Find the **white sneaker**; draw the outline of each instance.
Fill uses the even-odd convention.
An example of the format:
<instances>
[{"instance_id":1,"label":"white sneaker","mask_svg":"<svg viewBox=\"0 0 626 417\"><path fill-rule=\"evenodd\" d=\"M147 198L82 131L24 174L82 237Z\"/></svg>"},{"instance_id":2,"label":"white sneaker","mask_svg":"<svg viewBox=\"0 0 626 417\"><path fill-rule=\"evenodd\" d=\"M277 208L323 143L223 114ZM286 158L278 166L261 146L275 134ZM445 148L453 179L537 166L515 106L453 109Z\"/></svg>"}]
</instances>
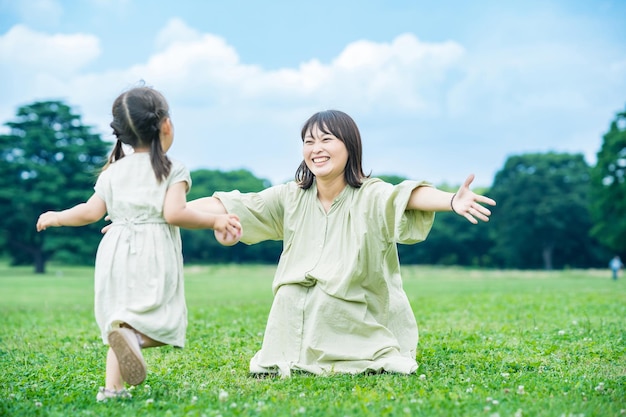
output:
<instances>
[{"instance_id":1,"label":"white sneaker","mask_svg":"<svg viewBox=\"0 0 626 417\"><path fill-rule=\"evenodd\" d=\"M108 333L108 341L117 358L119 364L121 376L124 381L131 385L137 385L141 383L145 380L147 371L147 366L141 352L141 348L136 334L133 329L125 328L117 328Z\"/></svg>"},{"instance_id":2,"label":"white sneaker","mask_svg":"<svg viewBox=\"0 0 626 417\"><path fill-rule=\"evenodd\" d=\"M106 389L103 387L101 387L96 397L96 402L105 402L110 399L129 399L133 396L125 389L120 390L118 391Z\"/></svg>"}]
</instances>

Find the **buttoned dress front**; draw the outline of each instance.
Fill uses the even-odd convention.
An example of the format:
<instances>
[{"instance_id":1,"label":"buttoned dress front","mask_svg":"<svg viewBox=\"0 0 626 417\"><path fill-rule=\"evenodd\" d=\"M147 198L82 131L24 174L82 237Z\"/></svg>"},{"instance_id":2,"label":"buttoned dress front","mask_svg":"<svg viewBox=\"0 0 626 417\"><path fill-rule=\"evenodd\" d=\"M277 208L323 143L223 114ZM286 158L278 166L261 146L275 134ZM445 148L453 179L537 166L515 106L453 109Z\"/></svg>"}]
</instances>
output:
<instances>
[{"instance_id":1,"label":"buttoned dress front","mask_svg":"<svg viewBox=\"0 0 626 417\"><path fill-rule=\"evenodd\" d=\"M126 323L154 340L178 347L184 347L187 324L187 311L184 293L182 246L179 228L166 223L162 213L166 190L176 182L186 182L190 189L191 180L188 168L174 160L169 177L158 183L151 165L149 153L133 153L115 162L100 174L95 186L95 193L104 200L112 225L102 239L97 251L95 267L95 314L103 342L107 344L107 334L122 323Z\"/></svg>"},{"instance_id":2,"label":"buttoned dress front","mask_svg":"<svg viewBox=\"0 0 626 417\"><path fill-rule=\"evenodd\" d=\"M283 249L273 281L274 297L261 348L250 361L250 372L255 373L277 373L288 377L293 369L317 374L389 371L408 374L418 369L415 358L418 339L418 330L414 315L402 285L397 243L412 244L424 240L432 227L434 212L405 210L412 191L419 186L429 186L426 182L407 181L395 186L377 179L366 179L359 189L347 185L326 212L318 198L315 184L307 190L301 189L295 182L274 186L258 193L218 192L213 195L222 201L228 212L239 215L243 228L242 243L252 244L265 240L283 240Z\"/></svg>"}]
</instances>

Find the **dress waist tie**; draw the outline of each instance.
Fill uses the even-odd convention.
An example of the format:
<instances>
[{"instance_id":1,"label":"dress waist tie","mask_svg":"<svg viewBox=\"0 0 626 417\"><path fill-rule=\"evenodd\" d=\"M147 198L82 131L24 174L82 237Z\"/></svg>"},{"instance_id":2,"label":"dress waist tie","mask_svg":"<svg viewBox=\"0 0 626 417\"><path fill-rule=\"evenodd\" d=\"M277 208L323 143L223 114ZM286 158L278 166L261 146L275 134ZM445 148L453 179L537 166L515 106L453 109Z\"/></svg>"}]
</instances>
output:
<instances>
[{"instance_id":1,"label":"dress waist tie","mask_svg":"<svg viewBox=\"0 0 626 417\"><path fill-rule=\"evenodd\" d=\"M113 220L111 227L125 227L128 232L127 241L129 244L131 254L136 254L136 238L137 230L135 226L145 224L168 224L164 219L152 218L154 219L147 219L139 217L137 218L126 218Z\"/></svg>"}]
</instances>

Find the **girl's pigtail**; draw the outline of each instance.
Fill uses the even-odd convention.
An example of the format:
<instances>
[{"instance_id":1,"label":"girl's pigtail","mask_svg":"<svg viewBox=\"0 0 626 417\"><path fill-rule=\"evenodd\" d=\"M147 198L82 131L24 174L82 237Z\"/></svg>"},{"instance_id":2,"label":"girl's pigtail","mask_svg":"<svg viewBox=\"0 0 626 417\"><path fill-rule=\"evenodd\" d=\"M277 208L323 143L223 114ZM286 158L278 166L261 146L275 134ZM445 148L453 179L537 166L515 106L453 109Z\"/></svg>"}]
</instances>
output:
<instances>
[{"instance_id":1,"label":"girl's pigtail","mask_svg":"<svg viewBox=\"0 0 626 417\"><path fill-rule=\"evenodd\" d=\"M160 182L167 178L170 173L172 164L170 160L167 156L163 151L160 140L153 140L151 143L150 157L152 166L156 176L158 182Z\"/></svg>"},{"instance_id":2,"label":"girl's pigtail","mask_svg":"<svg viewBox=\"0 0 626 417\"><path fill-rule=\"evenodd\" d=\"M111 164L119 160L125 156L124 149L123 151L122 141L118 139L105 165L103 166L102 171L106 170Z\"/></svg>"}]
</instances>

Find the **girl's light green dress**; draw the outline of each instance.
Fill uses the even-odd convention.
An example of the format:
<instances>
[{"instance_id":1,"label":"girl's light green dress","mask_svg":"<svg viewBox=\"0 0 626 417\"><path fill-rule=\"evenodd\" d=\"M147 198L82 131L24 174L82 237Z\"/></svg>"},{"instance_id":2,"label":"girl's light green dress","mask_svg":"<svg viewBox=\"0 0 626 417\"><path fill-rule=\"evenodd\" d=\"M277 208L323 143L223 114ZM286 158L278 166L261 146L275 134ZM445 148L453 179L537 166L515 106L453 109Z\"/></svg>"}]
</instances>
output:
<instances>
[{"instance_id":1,"label":"girl's light green dress","mask_svg":"<svg viewBox=\"0 0 626 417\"><path fill-rule=\"evenodd\" d=\"M187 313L184 290L182 247L179 228L166 223L163 216L163 207L165 194L170 185L182 181L191 186L191 178L187 168L174 160L170 174L164 181L158 184L147 153L135 153L118 160L101 173L95 185L95 193L104 200L113 225L103 237L97 251L95 267L95 314L103 341L107 344L107 335L111 329L124 322L153 339L167 344L184 347L187 324Z\"/></svg>"},{"instance_id":2,"label":"girl's light green dress","mask_svg":"<svg viewBox=\"0 0 626 417\"><path fill-rule=\"evenodd\" d=\"M283 249L273 283L274 299L266 327L262 347L250 361L251 373L277 373L288 377L293 369L317 374L380 371L411 373L417 369L416 354L418 331L413 312L402 286L396 243L412 244L424 240L430 231L434 218L434 212L405 211L411 192L417 187L429 184L408 180L395 187L378 179L367 179L360 188L346 187L326 213L317 197L315 184L308 190L301 189L295 182L274 186L258 193L218 192L213 195L221 200L229 212L239 215L243 228L242 242L252 244L265 240L283 240Z\"/></svg>"}]
</instances>

